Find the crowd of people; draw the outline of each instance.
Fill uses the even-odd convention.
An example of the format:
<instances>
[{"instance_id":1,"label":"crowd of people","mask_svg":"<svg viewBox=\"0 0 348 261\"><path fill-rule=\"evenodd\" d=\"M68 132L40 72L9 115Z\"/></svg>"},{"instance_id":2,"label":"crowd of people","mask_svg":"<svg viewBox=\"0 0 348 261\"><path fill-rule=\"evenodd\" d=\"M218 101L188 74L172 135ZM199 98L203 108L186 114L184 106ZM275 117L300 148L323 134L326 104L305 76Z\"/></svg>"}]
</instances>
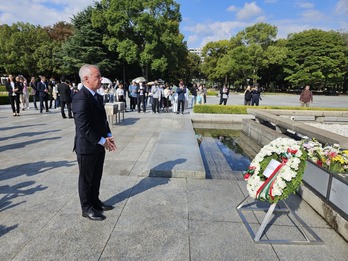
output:
<instances>
[{"instance_id":1,"label":"crowd of people","mask_svg":"<svg viewBox=\"0 0 348 261\"><path fill-rule=\"evenodd\" d=\"M113 83L103 84L98 92L103 98L104 103L124 102L127 110L141 112L145 113L149 104L152 113L157 114L161 112L167 113L172 112L178 114L184 114L185 108L192 108L197 104L205 104L207 100L207 87L203 84L194 84L188 88L181 80L177 86L173 84L166 83L161 80L152 82L138 81L133 81L129 84L123 84L117 80ZM13 116L20 116L20 112L29 109L29 96L32 96L34 108L42 113L44 111L49 112L53 108L60 109L63 118L73 118L71 107L72 100L74 96L82 87L82 83L77 85L67 80L63 77L58 81L51 77L48 81L45 76L40 76L39 79L32 77L29 83L22 75L15 76L9 75L6 87L8 93L13 114ZM260 88L256 85L252 86L247 86L244 92L244 106L259 106L260 99L262 101ZM218 96L220 97L219 105L226 105L230 95L230 88L225 85L219 88ZM313 100L313 96L307 85L301 94L300 101L302 106L308 106ZM64 112L67 107L68 117ZM127 108L127 99L129 102Z\"/></svg>"},{"instance_id":2,"label":"crowd of people","mask_svg":"<svg viewBox=\"0 0 348 261\"><path fill-rule=\"evenodd\" d=\"M20 116L20 112L30 109L29 102L29 96L32 96L34 108L42 113L43 111L50 112L51 108L61 109L62 117L67 119L64 109L66 107L68 111L68 117L72 119L71 106L72 98L78 91L78 90L74 83L73 85L62 76L58 83L53 77L47 80L45 76L40 76L38 80L35 76L31 78L29 83L22 75L15 76L9 75L6 85L6 89L8 92L13 116Z\"/></svg>"},{"instance_id":3,"label":"crowd of people","mask_svg":"<svg viewBox=\"0 0 348 261\"><path fill-rule=\"evenodd\" d=\"M109 84L99 89L98 93L103 96L104 103L118 101L125 102L127 108L127 96L129 100L129 111L136 111L139 113L146 113L148 105L151 107L151 113L156 114L163 112L167 113L171 112L179 114L184 114L185 108L193 107L196 104L205 104L206 102L207 88L201 83L198 87L196 83L190 88L185 85L183 81L179 82L178 86L160 81L156 80L152 82L144 82L142 81L138 82L133 80L126 88L122 83L116 81L115 85Z\"/></svg>"}]
</instances>

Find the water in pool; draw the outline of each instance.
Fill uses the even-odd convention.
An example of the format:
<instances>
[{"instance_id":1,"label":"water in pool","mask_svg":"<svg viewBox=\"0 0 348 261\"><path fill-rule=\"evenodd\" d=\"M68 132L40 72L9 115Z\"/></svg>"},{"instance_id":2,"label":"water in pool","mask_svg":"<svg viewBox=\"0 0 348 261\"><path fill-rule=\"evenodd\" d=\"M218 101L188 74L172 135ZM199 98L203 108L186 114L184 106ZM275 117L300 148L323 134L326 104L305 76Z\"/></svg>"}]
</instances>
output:
<instances>
[{"instance_id":1,"label":"water in pool","mask_svg":"<svg viewBox=\"0 0 348 261\"><path fill-rule=\"evenodd\" d=\"M201 154L208 178L225 179L239 179L242 177L241 173L247 169L250 163L250 159L246 155L238 143L240 131L228 130L195 129L197 140L200 147Z\"/></svg>"}]
</instances>

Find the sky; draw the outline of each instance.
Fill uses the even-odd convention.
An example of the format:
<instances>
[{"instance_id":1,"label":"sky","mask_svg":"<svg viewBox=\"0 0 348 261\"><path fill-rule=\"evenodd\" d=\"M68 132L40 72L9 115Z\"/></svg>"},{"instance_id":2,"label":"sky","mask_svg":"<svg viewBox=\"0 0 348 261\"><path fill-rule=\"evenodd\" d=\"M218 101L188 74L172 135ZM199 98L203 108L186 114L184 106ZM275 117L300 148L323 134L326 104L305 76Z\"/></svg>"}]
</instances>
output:
<instances>
[{"instance_id":1,"label":"sky","mask_svg":"<svg viewBox=\"0 0 348 261\"><path fill-rule=\"evenodd\" d=\"M189 48L196 48L203 47L207 42L229 39L245 28L259 22L264 22L276 26L278 30L277 38L286 38L289 33L295 33L314 28L325 30L334 30L348 32L348 0L258 0L252 1L230 0L176 0L180 5L180 9L182 16L182 21L180 25L180 31L185 36L185 40ZM0 0L0 24L6 24L10 25L17 22L27 22L31 24L44 26L53 25L60 21L71 22L70 18L75 14L88 6L93 4L96 0Z\"/></svg>"}]
</instances>

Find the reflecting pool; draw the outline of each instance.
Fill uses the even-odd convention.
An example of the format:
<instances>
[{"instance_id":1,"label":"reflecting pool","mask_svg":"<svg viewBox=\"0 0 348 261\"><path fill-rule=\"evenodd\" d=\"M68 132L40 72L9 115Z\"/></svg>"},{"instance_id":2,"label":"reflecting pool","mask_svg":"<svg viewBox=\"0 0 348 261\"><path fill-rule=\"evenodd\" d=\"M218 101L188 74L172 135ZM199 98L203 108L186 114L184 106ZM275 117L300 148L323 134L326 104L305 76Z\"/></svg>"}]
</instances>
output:
<instances>
[{"instance_id":1,"label":"reflecting pool","mask_svg":"<svg viewBox=\"0 0 348 261\"><path fill-rule=\"evenodd\" d=\"M251 160L249 158L244 152L242 148L239 144L240 131L232 130L201 129L195 129L197 139L200 149L202 157L207 174L206 178L227 179L239 179L242 177L241 172L246 170L250 164Z\"/></svg>"}]
</instances>

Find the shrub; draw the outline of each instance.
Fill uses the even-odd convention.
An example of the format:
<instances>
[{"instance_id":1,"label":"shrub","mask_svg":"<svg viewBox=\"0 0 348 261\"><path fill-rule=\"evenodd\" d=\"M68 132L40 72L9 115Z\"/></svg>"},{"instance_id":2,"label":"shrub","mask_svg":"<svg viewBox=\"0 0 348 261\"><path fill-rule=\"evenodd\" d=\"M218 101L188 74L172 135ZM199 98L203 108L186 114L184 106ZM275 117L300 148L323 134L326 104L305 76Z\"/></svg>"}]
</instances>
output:
<instances>
[{"instance_id":1,"label":"shrub","mask_svg":"<svg viewBox=\"0 0 348 261\"><path fill-rule=\"evenodd\" d=\"M207 96L217 96L218 95L218 91L212 90L207 90Z\"/></svg>"},{"instance_id":2,"label":"shrub","mask_svg":"<svg viewBox=\"0 0 348 261\"><path fill-rule=\"evenodd\" d=\"M315 110L336 111L347 111L348 109L346 108L320 108L310 107L288 106L255 106L233 105L225 105L227 106L219 105L195 105L193 111L196 113L200 113L221 114L247 114L247 108L258 109L272 109L293 110Z\"/></svg>"}]
</instances>

